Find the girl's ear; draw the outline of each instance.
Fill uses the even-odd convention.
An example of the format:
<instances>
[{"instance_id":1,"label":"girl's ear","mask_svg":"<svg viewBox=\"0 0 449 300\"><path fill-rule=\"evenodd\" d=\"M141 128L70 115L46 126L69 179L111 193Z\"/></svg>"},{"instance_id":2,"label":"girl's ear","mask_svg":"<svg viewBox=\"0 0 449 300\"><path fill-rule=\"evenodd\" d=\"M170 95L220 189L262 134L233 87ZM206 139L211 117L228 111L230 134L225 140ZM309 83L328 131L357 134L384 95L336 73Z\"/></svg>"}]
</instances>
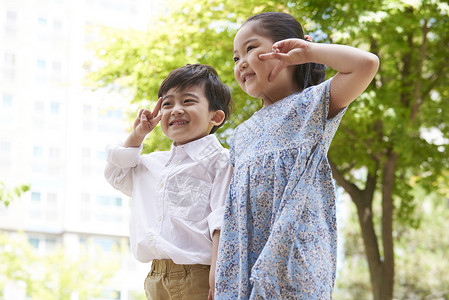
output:
<instances>
[{"instance_id":1,"label":"girl's ear","mask_svg":"<svg viewBox=\"0 0 449 300\"><path fill-rule=\"evenodd\" d=\"M216 110L218 111L215 111L210 121L210 124L213 124L215 126L220 126L223 122L225 118L225 114L224 111L220 110Z\"/></svg>"}]
</instances>

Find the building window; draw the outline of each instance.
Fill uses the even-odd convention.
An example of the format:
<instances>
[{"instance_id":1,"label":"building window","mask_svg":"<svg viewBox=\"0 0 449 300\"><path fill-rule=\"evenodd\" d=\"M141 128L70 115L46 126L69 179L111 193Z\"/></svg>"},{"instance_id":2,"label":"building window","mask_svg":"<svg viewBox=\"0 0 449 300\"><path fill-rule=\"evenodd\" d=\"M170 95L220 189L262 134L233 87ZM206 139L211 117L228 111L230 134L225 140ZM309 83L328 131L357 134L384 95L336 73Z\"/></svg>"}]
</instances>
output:
<instances>
[{"instance_id":1,"label":"building window","mask_svg":"<svg viewBox=\"0 0 449 300\"><path fill-rule=\"evenodd\" d=\"M82 158L86 160L89 160L91 155L91 150L87 148L82 148Z\"/></svg>"},{"instance_id":2,"label":"building window","mask_svg":"<svg viewBox=\"0 0 449 300\"><path fill-rule=\"evenodd\" d=\"M96 199L97 204L105 206L118 206L118 207L122 206L122 199L119 197L112 197L99 195Z\"/></svg>"},{"instance_id":3,"label":"building window","mask_svg":"<svg viewBox=\"0 0 449 300\"><path fill-rule=\"evenodd\" d=\"M52 159L56 159L60 158L60 149L55 147L51 147L49 150L49 158Z\"/></svg>"},{"instance_id":4,"label":"building window","mask_svg":"<svg viewBox=\"0 0 449 300\"><path fill-rule=\"evenodd\" d=\"M46 67L46 61L42 59L38 59L37 61L37 65L38 69L44 70Z\"/></svg>"},{"instance_id":5,"label":"building window","mask_svg":"<svg viewBox=\"0 0 449 300\"><path fill-rule=\"evenodd\" d=\"M43 148L40 146L34 146L33 149L33 156L36 157L42 157L43 155Z\"/></svg>"},{"instance_id":6,"label":"building window","mask_svg":"<svg viewBox=\"0 0 449 300\"><path fill-rule=\"evenodd\" d=\"M53 23L53 27L55 30L59 30L58 31L62 29L62 23L63 25L62 21L58 20L54 20Z\"/></svg>"},{"instance_id":7,"label":"building window","mask_svg":"<svg viewBox=\"0 0 449 300\"><path fill-rule=\"evenodd\" d=\"M47 24L47 19L43 17L39 17L38 20L38 24L41 26L46 26Z\"/></svg>"},{"instance_id":8,"label":"building window","mask_svg":"<svg viewBox=\"0 0 449 300\"><path fill-rule=\"evenodd\" d=\"M0 153L4 153L4 154L8 153L8 155L11 151L11 143L6 141L0 141Z\"/></svg>"},{"instance_id":9,"label":"building window","mask_svg":"<svg viewBox=\"0 0 449 300\"><path fill-rule=\"evenodd\" d=\"M31 195L31 200L34 202L40 202L41 200L41 193L37 192L32 192Z\"/></svg>"},{"instance_id":10,"label":"building window","mask_svg":"<svg viewBox=\"0 0 449 300\"><path fill-rule=\"evenodd\" d=\"M7 94L3 94L2 101L2 107L7 108L11 108L12 106L13 99L12 95Z\"/></svg>"},{"instance_id":11,"label":"building window","mask_svg":"<svg viewBox=\"0 0 449 300\"><path fill-rule=\"evenodd\" d=\"M105 151L97 151L97 159L100 161L105 161L106 159L106 155Z\"/></svg>"},{"instance_id":12,"label":"building window","mask_svg":"<svg viewBox=\"0 0 449 300\"><path fill-rule=\"evenodd\" d=\"M4 65L7 67L14 67L15 65L15 54L11 53L5 53L4 58Z\"/></svg>"},{"instance_id":13,"label":"building window","mask_svg":"<svg viewBox=\"0 0 449 300\"><path fill-rule=\"evenodd\" d=\"M55 207L53 206L57 205L57 194L55 193L49 192L47 195L47 205L52 206L50 207Z\"/></svg>"},{"instance_id":14,"label":"building window","mask_svg":"<svg viewBox=\"0 0 449 300\"><path fill-rule=\"evenodd\" d=\"M60 110L60 103L56 102L52 102L51 105L51 113L54 115L58 115Z\"/></svg>"},{"instance_id":15,"label":"building window","mask_svg":"<svg viewBox=\"0 0 449 300\"><path fill-rule=\"evenodd\" d=\"M11 11L7 11L6 16L7 22L10 23L16 23L17 19L17 12Z\"/></svg>"},{"instance_id":16,"label":"building window","mask_svg":"<svg viewBox=\"0 0 449 300\"><path fill-rule=\"evenodd\" d=\"M94 237L92 240L93 244L97 245L105 251L108 252L119 249L119 245L120 245L119 241L112 239L108 238Z\"/></svg>"},{"instance_id":17,"label":"building window","mask_svg":"<svg viewBox=\"0 0 449 300\"><path fill-rule=\"evenodd\" d=\"M89 193L81 193L81 202L82 206L86 207L89 206L90 202L90 197Z\"/></svg>"},{"instance_id":18,"label":"building window","mask_svg":"<svg viewBox=\"0 0 449 300\"><path fill-rule=\"evenodd\" d=\"M30 238L28 239L30 244L33 248L37 249L39 248L40 240L37 238Z\"/></svg>"},{"instance_id":19,"label":"building window","mask_svg":"<svg viewBox=\"0 0 449 300\"><path fill-rule=\"evenodd\" d=\"M44 110L44 103L42 102L35 102L34 105L34 111L37 112L43 112Z\"/></svg>"}]
</instances>

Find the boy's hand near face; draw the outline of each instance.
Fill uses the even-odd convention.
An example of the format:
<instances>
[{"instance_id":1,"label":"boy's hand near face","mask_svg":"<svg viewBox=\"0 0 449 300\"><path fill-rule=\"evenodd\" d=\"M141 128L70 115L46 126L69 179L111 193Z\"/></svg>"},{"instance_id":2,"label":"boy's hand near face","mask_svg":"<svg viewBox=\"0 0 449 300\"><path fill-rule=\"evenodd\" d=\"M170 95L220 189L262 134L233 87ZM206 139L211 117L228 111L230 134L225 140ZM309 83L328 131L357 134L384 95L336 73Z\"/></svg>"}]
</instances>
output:
<instances>
[{"instance_id":1,"label":"boy's hand near face","mask_svg":"<svg viewBox=\"0 0 449 300\"><path fill-rule=\"evenodd\" d=\"M145 138L148 133L152 131L162 118L162 114L157 115L160 111L161 106L162 98L159 98L153 111L146 109L140 109L137 117L134 122L133 127L134 129L125 141L123 145L125 147L139 147Z\"/></svg>"}]
</instances>

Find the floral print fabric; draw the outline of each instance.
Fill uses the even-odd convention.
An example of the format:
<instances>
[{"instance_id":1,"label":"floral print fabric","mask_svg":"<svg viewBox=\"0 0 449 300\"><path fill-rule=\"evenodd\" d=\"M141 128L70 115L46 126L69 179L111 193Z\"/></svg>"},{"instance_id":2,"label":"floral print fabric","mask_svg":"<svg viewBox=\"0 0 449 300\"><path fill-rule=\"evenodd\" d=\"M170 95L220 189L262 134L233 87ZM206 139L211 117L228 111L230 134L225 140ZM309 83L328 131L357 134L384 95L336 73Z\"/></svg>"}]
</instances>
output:
<instances>
[{"instance_id":1,"label":"floral print fabric","mask_svg":"<svg viewBox=\"0 0 449 300\"><path fill-rule=\"evenodd\" d=\"M318 85L310 87L299 93L293 94L258 111L249 119L236 128L231 145L231 162L235 168L226 203L225 219L221 234L217 266L215 299L331 299L335 277L337 240L336 232L335 192L331 171L327 158L328 149L346 108L331 119L327 119L331 79Z\"/></svg>"}]
</instances>

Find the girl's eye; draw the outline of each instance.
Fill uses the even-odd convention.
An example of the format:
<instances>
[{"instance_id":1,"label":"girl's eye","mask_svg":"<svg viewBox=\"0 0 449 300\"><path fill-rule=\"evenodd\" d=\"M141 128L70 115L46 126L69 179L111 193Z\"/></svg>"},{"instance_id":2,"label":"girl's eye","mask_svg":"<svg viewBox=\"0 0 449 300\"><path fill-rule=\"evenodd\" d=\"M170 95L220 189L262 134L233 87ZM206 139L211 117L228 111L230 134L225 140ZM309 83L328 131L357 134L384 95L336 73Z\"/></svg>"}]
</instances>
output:
<instances>
[{"instance_id":1,"label":"girl's eye","mask_svg":"<svg viewBox=\"0 0 449 300\"><path fill-rule=\"evenodd\" d=\"M187 99L183 102L188 103L194 103L195 101L191 99Z\"/></svg>"},{"instance_id":2,"label":"girl's eye","mask_svg":"<svg viewBox=\"0 0 449 300\"><path fill-rule=\"evenodd\" d=\"M249 52L251 50L255 48L256 47L250 46L247 47L247 52Z\"/></svg>"},{"instance_id":3,"label":"girl's eye","mask_svg":"<svg viewBox=\"0 0 449 300\"><path fill-rule=\"evenodd\" d=\"M163 104L162 102L162 107L167 106L171 105L170 104L169 102L164 102Z\"/></svg>"},{"instance_id":4,"label":"girl's eye","mask_svg":"<svg viewBox=\"0 0 449 300\"><path fill-rule=\"evenodd\" d=\"M233 58L234 62L236 62L240 59L237 57L235 57Z\"/></svg>"}]
</instances>

